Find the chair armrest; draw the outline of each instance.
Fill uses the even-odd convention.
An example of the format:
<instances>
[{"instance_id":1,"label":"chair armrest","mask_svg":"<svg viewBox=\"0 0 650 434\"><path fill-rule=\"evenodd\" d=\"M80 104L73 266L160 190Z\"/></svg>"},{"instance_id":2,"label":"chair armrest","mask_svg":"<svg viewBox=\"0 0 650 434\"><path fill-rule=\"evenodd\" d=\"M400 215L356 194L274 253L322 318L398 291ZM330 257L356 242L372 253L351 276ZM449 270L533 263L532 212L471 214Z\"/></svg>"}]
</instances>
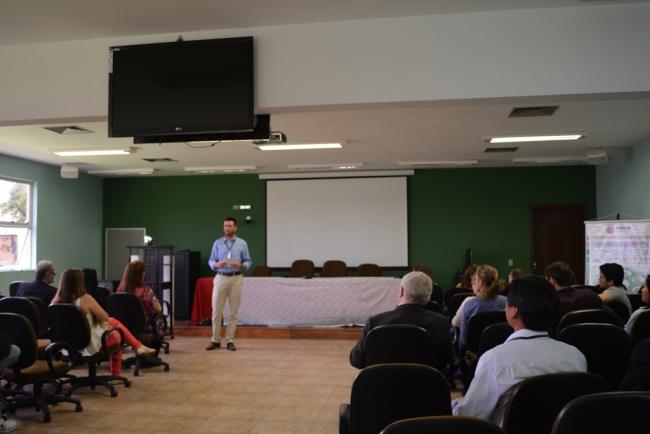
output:
<instances>
[{"instance_id":1,"label":"chair armrest","mask_svg":"<svg viewBox=\"0 0 650 434\"><path fill-rule=\"evenodd\" d=\"M349 434L349 417L350 405L346 403L342 403L339 408L339 434Z\"/></svg>"},{"instance_id":2,"label":"chair armrest","mask_svg":"<svg viewBox=\"0 0 650 434\"><path fill-rule=\"evenodd\" d=\"M74 352L71 346L67 342L59 341L50 343L45 349L44 352L50 372L55 375L63 371L55 369L52 361L65 361L67 365L65 372L71 370L75 365L73 358Z\"/></svg>"},{"instance_id":3,"label":"chair armrest","mask_svg":"<svg viewBox=\"0 0 650 434\"><path fill-rule=\"evenodd\" d=\"M111 355L116 353L123 350L122 349L127 345L125 344L126 340L124 334L122 330L118 328L111 328L106 330L102 333L101 340L102 349L107 355ZM109 348L107 342L108 336L113 332L118 332L120 336L120 344Z\"/></svg>"}]
</instances>

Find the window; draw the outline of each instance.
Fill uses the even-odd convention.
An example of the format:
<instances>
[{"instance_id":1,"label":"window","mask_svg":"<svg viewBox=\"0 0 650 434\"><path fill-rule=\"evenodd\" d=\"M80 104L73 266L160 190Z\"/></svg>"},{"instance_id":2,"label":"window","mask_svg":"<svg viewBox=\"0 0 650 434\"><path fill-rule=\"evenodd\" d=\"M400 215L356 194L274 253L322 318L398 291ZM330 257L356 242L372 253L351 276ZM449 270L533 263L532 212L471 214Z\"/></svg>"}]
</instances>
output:
<instances>
[{"instance_id":1,"label":"window","mask_svg":"<svg viewBox=\"0 0 650 434\"><path fill-rule=\"evenodd\" d=\"M29 182L0 178L0 271L4 270L27 269L33 267L32 254L33 249L32 242L33 227L32 210L33 185Z\"/></svg>"}]
</instances>

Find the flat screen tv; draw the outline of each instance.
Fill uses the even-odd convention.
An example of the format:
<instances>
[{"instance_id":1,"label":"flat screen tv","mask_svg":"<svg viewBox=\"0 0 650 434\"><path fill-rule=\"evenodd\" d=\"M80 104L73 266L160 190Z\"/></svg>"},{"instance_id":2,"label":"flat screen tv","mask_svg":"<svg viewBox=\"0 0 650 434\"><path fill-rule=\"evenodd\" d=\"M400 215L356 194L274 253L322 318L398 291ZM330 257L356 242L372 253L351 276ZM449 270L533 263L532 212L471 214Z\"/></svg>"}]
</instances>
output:
<instances>
[{"instance_id":1,"label":"flat screen tv","mask_svg":"<svg viewBox=\"0 0 650 434\"><path fill-rule=\"evenodd\" d=\"M254 69L252 37L232 38L110 47L109 87L109 112L108 133L109 137L122 137L248 131L254 130Z\"/></svg>"}]
</instances>

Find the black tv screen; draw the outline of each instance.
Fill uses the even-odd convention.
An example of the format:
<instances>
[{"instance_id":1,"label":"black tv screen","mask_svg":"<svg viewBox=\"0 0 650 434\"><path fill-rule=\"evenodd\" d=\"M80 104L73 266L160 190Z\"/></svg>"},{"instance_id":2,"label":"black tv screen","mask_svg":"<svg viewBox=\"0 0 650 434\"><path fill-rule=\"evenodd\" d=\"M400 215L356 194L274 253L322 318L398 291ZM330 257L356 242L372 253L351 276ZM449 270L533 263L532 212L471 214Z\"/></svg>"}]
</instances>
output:
<instances>
[{"instance_id":1,"label":"black tv screen","mask_svg":"<svg viewBox=\"0 0 650 434\"><path fill-rule=\"evenodd\" d=\"M109 137L123 137L220 132L252 131L254 127L254 93L253 38L249 37L233 38L111 47L110 52L111 59L109 73L109 112L108 133Z\"/></svg>"}]
</instances>

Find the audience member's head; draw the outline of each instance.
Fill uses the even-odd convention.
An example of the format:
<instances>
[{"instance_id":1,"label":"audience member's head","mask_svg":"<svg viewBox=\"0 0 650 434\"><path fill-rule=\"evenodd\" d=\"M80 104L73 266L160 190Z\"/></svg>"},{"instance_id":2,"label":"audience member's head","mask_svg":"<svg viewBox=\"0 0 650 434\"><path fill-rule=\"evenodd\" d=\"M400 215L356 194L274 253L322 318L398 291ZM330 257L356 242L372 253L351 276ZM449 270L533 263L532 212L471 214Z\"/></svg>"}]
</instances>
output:
<instances>
[{"instance_id":1,"label":"audience member's head","mask_svg":"<svg viewBox=\"0 0 650 434\"><path fill-rule=\"evenodd\" d=\"M413 271L406 274L401 280L401 289L400 293L401 295L400 299L405 301L399 304L408 303L415 303L425 305L430 300L432 289L432 282L431 278L421 271Z\"/></svg>"},{"instance_id":2,"label":"audience member's head","mask_svg":"<svg viewBox=\"0 0 650 434\"><path fill-rule=\"evenodd\" d=\"M647 307L650 307L650 274L646 277L645 281L645 285L641 288L640 293L642 301Z\"/></svg>"},{"instance_id":3,"label":"audience member's head","mask_svg":"<svg viewBox=\"0 0 650 434\"><path fill-rule=\"evenodd\" d=\"M601 288L608 288L614 286L623 286L624 270L622 266L616 263L605 263L600 266L599 284Z\"/></svg>"},{"instance_id":4,"label":"audience member's head","mask_svg":"<svg viewBox=\"0 0 650 434\"><path fill-rule=\"evenodd\" d=\"M92 268L84 268L82 271L84 279L84 285L87 292L92 293L97 290L98 286L97 271Z\"/></svg>"},{"instance_id":5,"label":"audience member's head","mask_svg":"<svg viewBox=\"0 0 650 434\"><path fill-rule=\"evenodd\" d=\"M501 283L499 280L499 276L498 272L494 267L485 264L477 267L472 279L472 289L477 297L484 299L489 299L497 297L497 296L501 290Z\"/></svg>"},{"instance_id":6,"label":"audience member's head","mask_svg":"<svg viewBox=\"0 0 650 434\"><path fill-rule=\"evenodd\" d=\"M426 265L421 265L416 265L412 267L411 271L419 271L424 273L432 279L433 279L432 272L430 268Z\"/></svg>"},{"instance_id":7,"label":"audience member's head","mask_svg":"<svg viewBox=\"0 0 650 434\"><path fill-rule=\"evenodd\" d=\"M47 260L42 260L37 263L35 274L35 280L44 282L50 285L54 280L56 273L54 265L51 261Z\"/></svg>"},{"instance_id":8,"label":"audience member's head","mask_svg":"<svg viewBox=\"0 0 650 434\"><path fill-rule=\"evenodd\" d=\"M559 296L551 284L545 279L539 276L527 276L515 280L511 283L508 298L508 304L506 310L506 316L509 324L516 330L524 328L537 331L547 331L554 325L559 307Z\"/></svg>"},{"instance_id":9,"label":"audience member's head","mask_svg":"<svg viewBox=\"0 0 650 434\"><path fill-rule=\"evenodd\" d=\"M510 283L515 279L522 277L523 277L527 274L524 271L519 268L513 268L510 272L508 276L508 283Z\"/></svg>"},{"instance_id":10,"label":"audience member's head","mask_svg":"<svg viewBox=\"0 0 650 434\"><path fill-rule=\"evenodd\" d=\"M134 293L135 289L141 287L145 286L144 278L145 278L146 267L143 261L134 261L127 264L123 273L121 281L117 291L124 291L130 293Z\"/></svg>"},{"instance_id":11,"label":"audience member's head","mask_svg":"<svg viewBox=\"0 0 650 434\"><path fill-rule=\"evenodd\" d=\"M559 289L573 285L575 282L575 274L566 262L556 261L547 266L544 272L546 279L553 285L555 289Z\"/></svg>"},{"instance_id":12,"label":"audience member's head","mask_svg":"<svg viewBox=\"0 0 650 434\"><path fill-rule=\"evenodd\" d=\"M86 293L84 286L84 281L82 271L78 269L66 269L62 274L59 281L59 287L52 302L53 303L73 303L80 297Z\"/></svg>"},{"instance_id":13,"label":"audience member's head","mask_svg":"<svg viewBox=\"0 0 650 434\"><path fill-rule=\"evenodd\" d=\"M472 279L475 273L477 268L476 265L472 265L467 266L463 274L462 280L461 281L458 285L458 287L465 288L471 288L472 286Z\"/></svg>"}]
</instances>

